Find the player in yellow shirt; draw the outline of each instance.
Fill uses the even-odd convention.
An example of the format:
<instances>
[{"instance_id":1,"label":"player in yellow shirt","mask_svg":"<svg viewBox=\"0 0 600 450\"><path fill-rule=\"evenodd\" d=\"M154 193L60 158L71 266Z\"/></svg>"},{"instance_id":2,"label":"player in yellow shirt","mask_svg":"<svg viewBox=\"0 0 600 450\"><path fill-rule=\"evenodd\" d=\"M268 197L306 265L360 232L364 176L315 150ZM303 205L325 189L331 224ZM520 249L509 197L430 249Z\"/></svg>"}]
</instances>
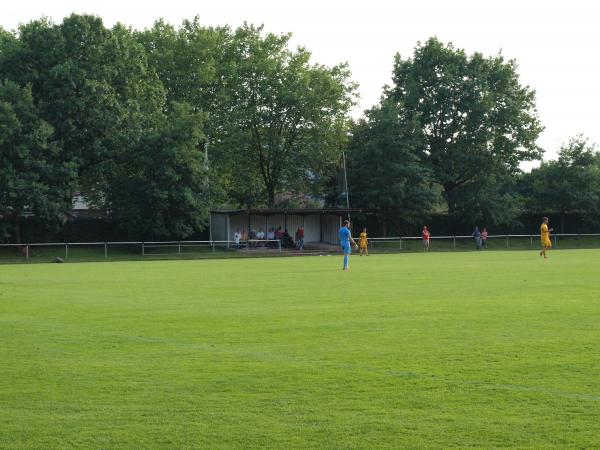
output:
<instances>
[{"instance_id":1,"label":"player in yellow shirt","mask_svg":"<svg viewBox=\"0 0 600 450\"><path fill-rule=\"evenodd\" d=\"M359 242L360 256L363 256L363 254L367 256L369 255L368 252L367 231L366 228L363 228L363 231L360 233L359 238Z\"/></svg>"},{"instance_id":2,"label":"player in yellow shirt","mask_svg":"<svg viewBox=\"0 0 600 450\"><path fill-rule=\"evenodd\" d=\"M543 221L540 228L540 237L542 250L540 251L540 255L547 259L546 253L552 246L550 238L550 232L554 230L548 227L548 221L549 221L548 217L543 217Z\"/></svg>"}]
</instances>

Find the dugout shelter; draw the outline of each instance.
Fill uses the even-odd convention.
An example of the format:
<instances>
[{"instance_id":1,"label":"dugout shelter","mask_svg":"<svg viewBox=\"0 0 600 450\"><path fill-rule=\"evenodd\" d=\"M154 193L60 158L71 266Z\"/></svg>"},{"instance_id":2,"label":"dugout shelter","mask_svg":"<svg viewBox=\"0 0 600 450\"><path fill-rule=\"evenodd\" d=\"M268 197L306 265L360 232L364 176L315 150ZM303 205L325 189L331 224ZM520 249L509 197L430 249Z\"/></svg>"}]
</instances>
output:
<instances>
[{"instance_id":1,"label":"dugout shelter","mask_svg":"<svg viewBox=\"0 0 600 450\"><path fill-rule=\"evenodd\" d=\"M305 233L304 243L338 244L338 232L344 219L350 215L363 213L363 209L300 208L302 209L232 209L212 210L210 222L210 239L216 241L232 241L235 230L257 231L261 229L265 232L271 228L283 227L293 237L298 227L303 226Z\"/></svg>"}]
</instances>

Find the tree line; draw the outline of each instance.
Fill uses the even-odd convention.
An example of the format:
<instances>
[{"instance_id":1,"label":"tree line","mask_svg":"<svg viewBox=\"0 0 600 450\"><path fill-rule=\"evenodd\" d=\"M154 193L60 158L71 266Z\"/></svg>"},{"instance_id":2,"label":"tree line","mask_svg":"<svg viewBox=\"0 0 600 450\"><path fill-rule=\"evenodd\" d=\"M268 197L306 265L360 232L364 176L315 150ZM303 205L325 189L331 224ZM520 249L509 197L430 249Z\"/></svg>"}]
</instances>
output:
<instances>
[{"instance_id":1,"label":"tree line","mask_svg":"<svg viewBox=\"0 0 600 450\"><path fill-rule=\"evenodd\" d=\"M413 55L406 59L396 55L393 71L393 84L384 89L380 103L368 111L352 128L353 135L348 147L350 165L348 175L353 203L368 205L378 212L383 223L391 223L401 230L418 229L415 225L434 213L446 215L446 231L463 233L474 225L500 226L505 229L518 228L521 214L560 215L560 231L565 232L565 215L575 213L584 214L594 226L600 225L600 155L584 135L575 136L560 148L557 161L542 161L538 167L525 174L520 167L523 162L542 160L544 151L535 143L543 129L536 111L534 90L519 83L516 61L504 59L501 54L486 58L478 52L472 55L432 38L416 47Z\"/></svg>"},{"instance_id":2,"label":"tree line","mask_svg":"<svg viewBox=\"0 0 600 450\"><path fill-rule=\"evenodd\" d=\"M238 28L202 26L197 19L184 22L177 28L161 20L142 32L119 24L107 29L99 17L73 14L57 25L44 18L22 25L14 32L0 31L0 238L20 242L20 220L30 212L50 226L61 226L72 208L73 194L79 191L90 205L110 215L131 237L183 239L206 227L211 206L266 207L314 204L344 205L340 182L342 151L347 154L349 194L353 206L371 210L381 222L409 228L431 213L443 212L453 221L478 220L493 224L511 223L523 211L553 210L563 213L598 209L600 187L596 181L600 163L594 148L582 137L573 138L561 151L559 158L525 175L519 168L521 162L541 159L543 152L535 143L542 129L535 107L535 91L519 82L516 63L497 56L470 55L434 38L418 44L410 58L395 57L392 85L384 88L380 104L365 112L361 121L351 121L349 114L358 97L347 63L330 67L312 62L307 48L290 48L290 34L275 35L248 23Z\"/></svg>"}]
</instances>

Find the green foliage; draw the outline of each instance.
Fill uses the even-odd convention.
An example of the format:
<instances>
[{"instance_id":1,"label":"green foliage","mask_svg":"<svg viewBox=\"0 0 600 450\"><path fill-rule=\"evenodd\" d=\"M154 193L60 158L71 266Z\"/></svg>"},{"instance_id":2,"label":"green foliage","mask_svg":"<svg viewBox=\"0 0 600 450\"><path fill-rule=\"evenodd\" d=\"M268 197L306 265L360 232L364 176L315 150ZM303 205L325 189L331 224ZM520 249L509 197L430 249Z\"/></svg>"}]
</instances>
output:
<instances>
[{"instance_id":1,"label":"green foliage","mask_svg":"<svg viewBox=\"0 0 600 450\"><path fill-rule=\"evenodd\" d=\"M535 110L535 92L519 84L516 61L505 61L501 55L487 58L478 53L468 56L463 52L432 38L417 47L412 58L406 59L396 56L393 79L394 85L390 91L390 96L418 126L416 131L423 141L424 162L432 171L435 181L442 186L450 215L456 218L475 216L472 212L480 202L494 202L493 209L505 208L501 215L508 219L514 206L499 192L490 194L490 189L497 185L496 178L514 177L519 171L519 163L540 158L542 152L535 142L542 129Z\"/></svg>"},{"instance_id":2,"label":"green foliage","mask_svg":"<svg viewBox=\"0 0 600 450\"><path fill-rule=\"evenodd\" d=\"M63 161L76 161L78 188L91 205L108 211L134 235L184 237L205 225L210 196L212 202L223 202L222 192L241 205L273 205L276 192L314 192L334 167L341 150L340 140L345 134L346 116L352 104L355 86L348 82L349 72L345 64L330 68L310 63L310 55L305 49L289 50L289 35L263 34L262 29L246 25L238 29L201 27L197 18L183 23L178 30L160 20L149 30L137 33L119 24L108 30L99 17L73 14L57 25L43 18L21 26L17 34L0 33L0 76L22 85L30 85L40 116L53 127L52 139L58 143ZM207 149L212 160L209 166L204 158Z\"/></svg>"},{"instance_id":3,"label":"green foliage","mask_svg":"<svg viewBox=\"0 0 600 450\"><path fill-rule=\"evenodd\" d=\"M130 236L138 236L144 238L186 238L196 230L203 229L208 220L210 181L204 160L203 145L205 138L202 128L204 114L193 113L189 105L176 103L170 106L171 113L165 115L155 129L143 136L138 145L121 154L116 162L115 169L108 181L109 188L106 193L106 202L115 220L125 224Z\"/></svg>"},{"instance_id":4,"label":"green foliage","mask_svg":"<svg viewBox=\"0 0 600 450\"><path fill-rule=\"evenodd\" d=\"M431 183L431 171L422 164L421 159L422 143L419 136L413 132L414 124L409 121L404 110L390 101L384 100L380 106L367 111L365 119L361 120L353 129L353 134L348 147L348 159L347 166L349 191L352 204L375 211L383 223L390 223L404 230L421 220L426 213L431 210L437 201L437 195Z\"/></svg>"},{"instance_id":5,"label":"green foliage","mask_svg":"<svg viewBox=\"0 0 600 450\"><path fill-rule=\"evenodd\" d=\"M591 215L596 215L600 205L600 153L595 150L595 146L589 143L588 139L580 135L573 138L559 150L559 158L555 161L543 162L539 168L533 169L523 182L529 185L530 202L529 206L531 210L546 214L553 212L559 213L561 222L561 232L564 231L566 214L570 212L581 212Z\"/></svg>"},{"instance_id":6,"label":"green foliage","mask_svg":"<svg viewBox=\"0 0 600 450\"><path fill-rule=\"evenodd\" d=\"M136 35L147 50L150 63L163 82L169 99L188 102L194 109L210 113L204 127L210 144L209 149L212 170L217 172L230 200L246 206L273 205L277 192L307 192L331 172L340 153L339 139L344 133L347 113L352 104L355 86L348 81L349 73L347 66L340 65L330 68L310 63L310 53L302 48L289 50L290 35L263 34L262 28L245 25L233 31L228 28L205 28L197 20L184 22L178 30L159 20L152 28Z\"/></svg>"},{"instance_id":7,"label":"green foliage","mask_svg":"<svg viewBox=\"0 0 600 450\"><path fill-rule=\"evenodd\" d=\"M246 25L235 31L233 42L233 67L226 89L227 109L230 113L225 124L224 151L230 161L235 161L238 167L259 175L267 195L266 204L273 207L276 192L295 191L306 192L312 182L331 172L335 167L341 153L340 140L345 133L347 113L352 105L355 86L348 81L350 74L346 65L340 65L330 68L310 63L310 53L301 47L293 51L288 48L290 35L262 34L262 29ZM226 153L227 149L233 149L234 153Z\"/></svg>"},{"instance_id":8,"label":"green foliage","mask_svg":"<svg viewBox=\"0 0 600 450\"><path fill-rule=\"evenodd\" d=\"M51 126L41 118L32 98L30 86L22 88L12 81L0 81L0 215L10 218L11 228L0 230L3 234L0 239L7 237L9 231L18 243L20 240L19 218L24 212L33 213L44 219L51 225L57 225L65 221L65 216L71 209L76 170L76 166L70 161L63 158L60 146L53 138L53 131Z\"/></svg>"},{"instance_id":9,"label":"green foliage","mask_svg":"<svg viewBox=\"0 0 600 450\"><path fill-rule=\"evenodd\" d=\"M19 48L4 65L5 76L20 83L31 83L34 97L44 119L53 125L56 139L61 143L65 157L77 159L80 182L87 196L98 203L102 197L103 176L105 167L122 148L137 142L144 133L144 128L153 122L153 114L160 111L164 102L162 87L159 80L148 70L144 48L135 42L129 30L120 25L115 26L112 30L106 29L98 17L73 14L58 25L41 20L22 25L19 31Z\"/></svg>"},{"instance_id":10,"label":"green foliage","mask_svg":"<svg viewBox=\"0 0 600 450\"><path fill-rule=\"evenodd\" d=\"M224 112L221 107L224 84L228 74L230 44L232 37L229 27L202 27L197 17L192 21L184 20L181 26L177 29L161 20L156 21L153 27L140 32L134 32L135 39L144 47L148 60L148 65L157 75L164 87L168 102L185 102L193 106L196 111L210 112L211 120L204 123L210 135L216 134L219 128L220 114Z\"/></svg>"},{"instance_id":11,"label":"green foliage","mask_svg":"<svg viewBox=\"0 0 600 450\"><path fill-rule=\"evenodd\" d=\"M12 56L14 52L18 50L19 41L16 35L12 32L6 31L0 27L0 79L6 78L2 75L7 72L7 64L12 60L13 60Z\"/></svg>"},{"instance_id":12,"label":"green foliage","mask_svg":"<svg viewBox=\"0 0 600 450\"><path fill-rule=\"evenodd\" d=\"M542 129L535 110L535 92L519 82L516 62L499 56L469 55L434 38L418 45L410 59L395 58L392 86L384 91L381 104L366 113L364 119L352 127L347 115L357 96L346 63L330 67L313 63L306 48L290 48L290 35L265 33L263 28L245 24L238 28L201 26L199 19L187 20L176 28L159 19L149 30L135 31L120 24L108 29L99 17L73 14L57 24L43 18L20 26L16 33L0 30L0 80L10 80L10 90L21 91L3 106L4 135L35 155L44 147L44 171L5 153L3 164L28 166L1 174L3 196L21 197L19 209L3 199L3 214L33 207L53 225L64 208L49 200L46 213L41 203L17 194L11 179L37 170L50 180L61 179L55 195L63 201L76 192L82 192L88 203L115 216L133 236L185 237L204 228L211 203L248 207L304 204L321 200L327 183L333 184L343 149L347 148L352 205L376 210L382 224L388 221L403 228L414 226L432 212L447 212L456 231L475 223L510 227L523 209L558 211L563 218L571 212L591 213L599 208L598 159L582 142L569 144L557 162L545 163L529 177L519 172L520 162L540 159L542 152L535 142ZM16 113L17 96L28 97ZM342 188L330 197L337 205ZM12 127L22 119L27 127Z\"/></svg>"},{"instance_id":13,"label":"green foliage","mask_svg":"<svg viewBox=\"0 0 600 450\"><path fill-rule=\"evenodd\" d=\"M452 224L453 232L470 229L474 226L487 227L493 226L512 229L519 228L519 216L522 212L523 200L519 194L515 177L500 173L493 173L473 181L463 188L457 189L453 196L457 207L455 214L461 212L459 216L450 217Z\"/></svg>"},{"instance_id":14,"label":"green foliage","mask_svg":"<svg viewBox=\"0 0 600 450\"><path fill-rule=\"evenodd\" d=\"M255 172L237 163L237 158L224 142L227 138L224 123L231 112L227 106L225 85L227 85L233 65L232 43L233 35L228 27L202 27L196 17L193 21L184 21L178 29L160 20L150 29L134 33L135 37L145 48L150 68L157 73L165 89L166 96L168 100L167 107L174 102L187 102L194 110L209 113L203 122L207 141L207 148L210 161L209 169L212 182L212 203L217 204L226 202L228 198L239 204L255 205L264 202L265 193L260 178Z\"/></svg>"},{"instance_id":15,"label":"green foliage","mask_svg":"<svg viewBox=\"0 0 600 450\"><path fill-rule=\"evenodd\" d=\"M174 107L165 101L165 90L155 71L149 68L145 47L136 40L131 30L119 24L107 30L99 17L72 15L57 26L42 19L20 27L18 45L8 39L1 41L13 51L4 52L1 67L4 75L20 83L31 83L34 97L43 118L55 128L53 138L61 144L61 158L77 162L79 188L89 203L101 209L110 211L133 235L186 237L205 226L209 204L207 199L210 183L205 172L204 154L201 147L204 115L182 104Z\"/></svg>"}]
</instances>

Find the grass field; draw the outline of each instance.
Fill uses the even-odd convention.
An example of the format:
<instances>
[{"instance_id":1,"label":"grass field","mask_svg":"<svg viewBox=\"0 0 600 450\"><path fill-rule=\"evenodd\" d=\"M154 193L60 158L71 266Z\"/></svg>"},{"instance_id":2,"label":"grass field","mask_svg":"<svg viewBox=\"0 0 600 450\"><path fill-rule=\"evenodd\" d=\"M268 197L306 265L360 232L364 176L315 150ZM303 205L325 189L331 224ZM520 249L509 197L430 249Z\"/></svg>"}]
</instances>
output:
<instances>
[{"instance_id":1,"label":"grass field","mask_svg":"<svg viewBox=\"0 0 600 450\"><path fill-rule=\"evenodd\" d=\"M478 252L352 256L350 273L342 273L340 256L324 257L15 265L0 266L0 448L212 448L313 448L318 449L375 448L600 448L600 250L565 250L552 252L548 260L541 260L535 251L505 252Z\"/></svg>"}]
</instances>

